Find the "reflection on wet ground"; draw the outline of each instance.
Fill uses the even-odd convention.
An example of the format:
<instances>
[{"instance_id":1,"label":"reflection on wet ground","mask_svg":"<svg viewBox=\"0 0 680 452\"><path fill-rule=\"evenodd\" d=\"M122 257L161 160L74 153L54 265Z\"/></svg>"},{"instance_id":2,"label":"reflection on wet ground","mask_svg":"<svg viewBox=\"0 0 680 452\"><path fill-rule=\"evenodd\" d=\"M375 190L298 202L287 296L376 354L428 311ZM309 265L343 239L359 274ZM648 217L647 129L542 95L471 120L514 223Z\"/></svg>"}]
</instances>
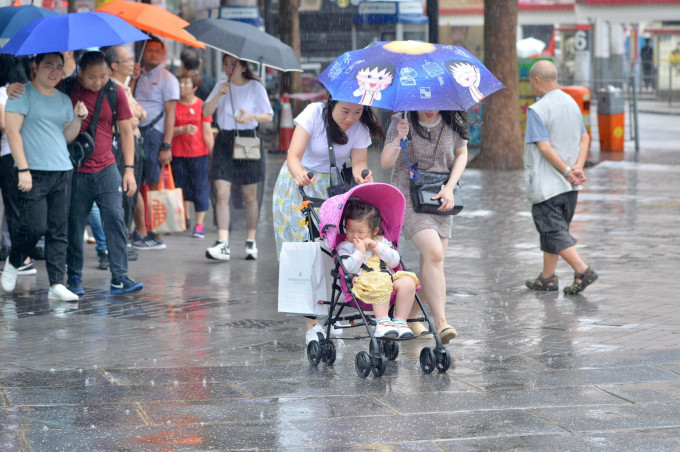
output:
<instances>
[{"instance_id":1,"label":"reflection on wet ground","mask_svg":"<svg viewBox=\"0 0 680 452\"><path fill-rule=\"evenodd\" d=\"M582 192L572 231L584 256L601 274L600 280L580 296L529 293L522 282L540 271L541 256L528 205L521 196L522 172L467 171L463 180L466 209L455 218L454 233L446 257L448 317L460 334L449 346L453 361L448 373L424 375L418 363L419 351L432 340L403 342L399 359L388 364L385 377L361 379L355 375L354 358L368 343L354 340L349 330L337 345L337 362L331 367L310 367L305 356L303 320L276 313L278 270L271 231L270 201L263 207L258 239L259 261L244 260L244 233L238 217L232 240L232 262L206 261L204 251L216 233L211 227L205 241L183 233L167 237L168 250L142 253L138 261L130 263L130 275L145 282L145 291L124 297L108 295L109 273L97 270L94 248L88 247L84 281L86 296L77 304L48 302L43 262L37 276L20 277L16 293L2 295L0 317L0 450L294 450L542 450L559 449L670 450L680 449L680 310L678 306L680 243L677 228L680 211L680 152L669 150L649 150L636 159L627 152L621 161L603 161L587 170L588 188ZM283 156L270 156L267 201ZM407 265L417 269L418 257L412 244L404 241L402 249ZM569 284L573 275L562 262L558 268L561 285ZM379 179L388 180L387 174L376 170Z\"/></svg>"}]
</instances>

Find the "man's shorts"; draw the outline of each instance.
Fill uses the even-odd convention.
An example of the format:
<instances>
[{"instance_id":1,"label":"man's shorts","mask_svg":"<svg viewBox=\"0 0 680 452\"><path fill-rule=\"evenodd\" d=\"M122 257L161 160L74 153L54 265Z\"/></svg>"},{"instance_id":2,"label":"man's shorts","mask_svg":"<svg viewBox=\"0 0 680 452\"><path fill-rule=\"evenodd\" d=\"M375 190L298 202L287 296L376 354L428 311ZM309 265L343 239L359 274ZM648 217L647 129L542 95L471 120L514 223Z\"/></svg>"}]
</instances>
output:
<instances>
[{"instance_id":1,"label":"man's shorts","mask_svg":"<svg viewBox=\"0 0 680 452\"><path fill-rule=\"evenodd\" d=\"M142 133L144 151L143 182L152 184L157 183L160 179L161 169L158 157L164 134L153 128L139 128Z\"/></svg>"},{"instance_id":2,"label":"man's shorts","mask_svg":"<svg viewBox=\"0 0 680 452\"><path fill-rule=\"evenodd\" d=\"M532 205L532 214L536 228L540 235L540 249L544 252L552 254L559 254L559 252L576 244L574 237L570 235L569 230L570 223L573 217L577 203L578 191L570 191L556 196L541 203Z\"/></svg>"}]
</instances>

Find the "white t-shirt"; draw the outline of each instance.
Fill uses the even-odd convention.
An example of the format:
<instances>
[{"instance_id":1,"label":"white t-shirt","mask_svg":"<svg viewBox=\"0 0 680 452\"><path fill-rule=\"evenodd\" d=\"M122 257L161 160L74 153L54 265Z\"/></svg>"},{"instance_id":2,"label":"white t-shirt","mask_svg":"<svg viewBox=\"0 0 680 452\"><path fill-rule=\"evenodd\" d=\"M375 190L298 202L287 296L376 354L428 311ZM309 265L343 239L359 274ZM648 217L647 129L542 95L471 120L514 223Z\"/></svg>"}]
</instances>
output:
<instances>
[{"instance_id":1,"label":"white t-shirt","mask_svg":"<svg viewBox=\"0 0 680 452\"><path fill-rule=\"evenodd\" d=\"M308 105L294 120L295 125L301 127L310 134L310 138L301 161L303 167L315 172L326 173L330 172L329 150L325 124L323 116L325 103L318 102ZM334 143L333 147L338 167L341 167L349 156L352 149L362 149L367 148L371 145L370 130L358 120L351 128L344 132L348 138L347 144L341 145Z\"/></svg>"},{"instance_id":2,"label":"white t-shirt","mask_svg":"<svg viewBox=\"0 0 680 452\"><path fill-rule=\"evenodd\" d=\"M11 153L6 133L3 130L2 136L0 140L0 156L4 156ZM7 102L8 98L7 93L7 85L0 87L0 105L5 106Z\"/></svg>"},{"instance_id":3,"label":"white t-shirt","mask_svg":"<svg viewBox=\"0 0 680 452\"><path fill-rule=\"evenodd\" d=\"M217 124L220 130L234 130L238 126L238 130L244 130L255 129L258 125L257 121L249 121L243 124L236 123L233 114L233 110L243 110L255 114L274 114L265 88L258 80L251 80L243 85L237 85L231 84L230 88L231 92L231 99L229 94L223 95L219 99L215 115ZM215 86L204 103L210 102L213 98L219 94L219 88L224 81L218 81ZM233 105L234 109L232 109L232 97L233 99Z\"/></svg>"}]
</instances>

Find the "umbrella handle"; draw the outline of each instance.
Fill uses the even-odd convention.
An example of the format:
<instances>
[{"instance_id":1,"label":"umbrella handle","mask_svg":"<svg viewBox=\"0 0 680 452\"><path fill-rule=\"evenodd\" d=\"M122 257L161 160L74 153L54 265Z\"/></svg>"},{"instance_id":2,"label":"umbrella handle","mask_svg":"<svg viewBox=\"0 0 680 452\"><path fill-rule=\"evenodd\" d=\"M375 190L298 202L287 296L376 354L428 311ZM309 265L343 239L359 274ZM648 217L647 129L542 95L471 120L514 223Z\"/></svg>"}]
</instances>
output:
<instances>
[{"instance_id":1,"label":"umbrella handle","mask_svg":"<svg viewBox=\"0 0 680 452\"><path fill-rule=\"evenodd\" d=\"M406 137L400 140L400 146L404 151L408 146L408 138ZM403 111L402 114L402 119L406 119L406 111Z\"/></svg>"}]
</instances>

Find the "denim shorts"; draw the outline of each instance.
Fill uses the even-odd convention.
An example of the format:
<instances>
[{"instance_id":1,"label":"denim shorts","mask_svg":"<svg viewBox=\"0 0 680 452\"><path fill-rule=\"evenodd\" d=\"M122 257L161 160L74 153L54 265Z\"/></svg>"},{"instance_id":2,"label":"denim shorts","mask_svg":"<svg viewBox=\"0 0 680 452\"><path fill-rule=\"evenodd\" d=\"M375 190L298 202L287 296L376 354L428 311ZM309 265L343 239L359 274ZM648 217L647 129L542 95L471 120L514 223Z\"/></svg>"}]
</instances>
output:
<instances>
[{"instance_id":1,"label":"denim shorts","mask_svg":"<svg viewBox=\"0 0 680 452\"><path fill-rule=\"evenodd\" d=\"M570 191L556 196L541 203L532 205L532 214L536 228L540 235L540 249L544 252L552 254L559 254L559 252L576 244L574 237L570 235L569 231L570 223L574 215L577 202L578 191Z\"/></svg>"}]
</instances>

